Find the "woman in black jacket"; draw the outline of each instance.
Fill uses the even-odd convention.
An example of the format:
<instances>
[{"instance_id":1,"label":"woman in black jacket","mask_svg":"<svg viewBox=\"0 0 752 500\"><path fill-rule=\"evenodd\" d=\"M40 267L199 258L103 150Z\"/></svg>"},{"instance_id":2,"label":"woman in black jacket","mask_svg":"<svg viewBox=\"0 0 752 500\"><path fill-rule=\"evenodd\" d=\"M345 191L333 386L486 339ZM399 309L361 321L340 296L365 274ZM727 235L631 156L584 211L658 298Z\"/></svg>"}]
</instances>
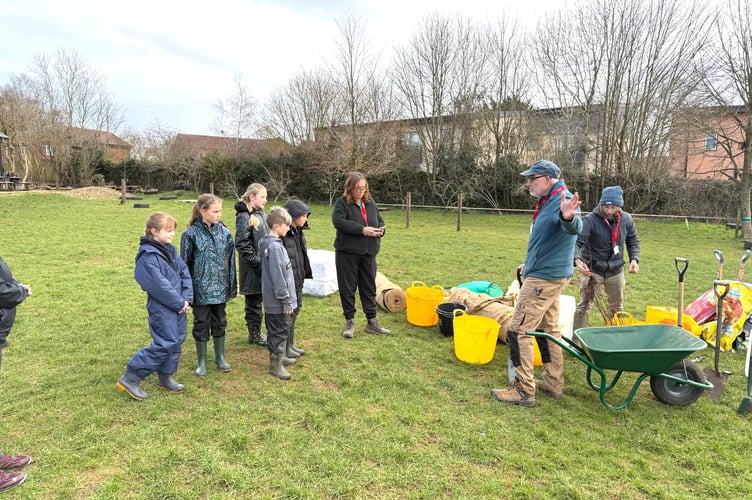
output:
<instances>
[{"instance_id":1,"label":"woman in black jacket","mask_svg":"<svg viewBox=\"0 0 752 500\"><path fill-rule=\"evenodd\" d=\"M351 339L354 334L355 298L355 290L358 290L363 311L367 318L366 333L387 335L391 332L380 325L376 317L376 256L380 249L380 239L384 236L385 225L377 207L370 194L365 176L358 172L351 172L346 179L343 194L335 203L331 219L336 230L336 236L334 241L336 270L341 304L346 322L342 337Z\"/></svg>"}]
</instances>

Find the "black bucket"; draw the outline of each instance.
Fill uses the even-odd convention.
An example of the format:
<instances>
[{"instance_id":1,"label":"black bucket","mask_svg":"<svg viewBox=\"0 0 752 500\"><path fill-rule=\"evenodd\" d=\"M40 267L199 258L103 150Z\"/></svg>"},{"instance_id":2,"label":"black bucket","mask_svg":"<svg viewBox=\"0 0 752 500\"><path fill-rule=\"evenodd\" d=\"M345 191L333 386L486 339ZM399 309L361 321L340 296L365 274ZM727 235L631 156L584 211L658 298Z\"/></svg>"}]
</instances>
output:
<instances>
[{"instance_id":1,"label":"black bucket","mask_svg":"<svg viewBox=\"0 0 752 500\"><path fill-rule=\"evenodd\" d=\"M442 303L437 306L436 310L439 320L439 326L441 334L446 337L451 337L454 335L453 320L453 312L455 309L468 310L464 304L456 302L449 302L447 303Z\"/></svg>"}]
</instances>

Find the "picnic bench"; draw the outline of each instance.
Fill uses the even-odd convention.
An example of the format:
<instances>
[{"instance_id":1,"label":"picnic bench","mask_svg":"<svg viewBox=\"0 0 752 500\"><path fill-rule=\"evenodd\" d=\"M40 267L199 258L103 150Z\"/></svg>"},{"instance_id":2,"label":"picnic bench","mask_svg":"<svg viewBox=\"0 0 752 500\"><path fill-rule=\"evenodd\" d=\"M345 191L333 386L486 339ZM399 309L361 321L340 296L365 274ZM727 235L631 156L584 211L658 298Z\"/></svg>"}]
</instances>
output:
<instances>
[{"instance_id":1,"label":"picnic bench","mask_svg":"<svg viewBox=\"0 0 752 500\"><path fill-rule=\"evenodd\" d=\"M0 190L5 191L26 190L30 190L30 182L21 181L22 177L0 177Z\"/></svg>"}]
</instances>

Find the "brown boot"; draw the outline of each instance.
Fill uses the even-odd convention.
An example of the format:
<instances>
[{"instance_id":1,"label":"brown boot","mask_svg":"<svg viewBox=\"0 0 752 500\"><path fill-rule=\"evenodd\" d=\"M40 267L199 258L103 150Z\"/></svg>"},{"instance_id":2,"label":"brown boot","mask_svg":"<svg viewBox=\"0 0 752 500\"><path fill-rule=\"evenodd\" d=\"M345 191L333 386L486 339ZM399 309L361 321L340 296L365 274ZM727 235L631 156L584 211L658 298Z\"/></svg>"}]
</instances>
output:
<instances>
[{"instance_id":1,"label":"brown boot","mask_svg":"<svg viewBox=\"0 0 752 500\"><path fill-rule=\"evenodd\" d=\"M535 381L536 387L536 391L540 391L554 399L560 399L564 396L562 392L557 392L553 390L546 384L543 381L537 380Z\"/></svg>"},{"instance_id":2,"label":"brown boot","mask_svg":"<svg viewBox=\"0 0 752 500\"><path fill-rule=\"evenodd\" d=\"M500 402L515 404L528 407L531 407L535 405L535 396L527 393L522 390L518 382L516 381L509 387L505 389L492 389L491 394L493 398Z\"/></svg>"}]
</instances>

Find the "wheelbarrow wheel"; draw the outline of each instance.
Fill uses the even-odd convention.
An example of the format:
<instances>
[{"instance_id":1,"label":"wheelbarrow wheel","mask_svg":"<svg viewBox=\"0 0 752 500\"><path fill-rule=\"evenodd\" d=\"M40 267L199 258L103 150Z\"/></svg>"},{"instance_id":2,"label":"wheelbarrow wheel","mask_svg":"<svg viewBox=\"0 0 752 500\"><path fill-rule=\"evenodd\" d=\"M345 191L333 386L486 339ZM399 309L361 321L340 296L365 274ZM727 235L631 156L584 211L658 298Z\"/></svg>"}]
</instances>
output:
<instances>
[{"instance_id":1,"label":"wheelbarrow wheel","mask_svg":"<svg viewBox=\"0 0 752 500\"><path fill-rule=\"evenodd\" d=\"M686 406L694 402L703 395L704 389L688 384L683 384L658 376L652 376L650 379L650 386L653 393L658 400L666 404L677 406ZM695 382L701 383L705 383L705 377L703 371L695 364L690 361L685 360L676 364L663 373Z\"/></svg>"}]
</instances>

